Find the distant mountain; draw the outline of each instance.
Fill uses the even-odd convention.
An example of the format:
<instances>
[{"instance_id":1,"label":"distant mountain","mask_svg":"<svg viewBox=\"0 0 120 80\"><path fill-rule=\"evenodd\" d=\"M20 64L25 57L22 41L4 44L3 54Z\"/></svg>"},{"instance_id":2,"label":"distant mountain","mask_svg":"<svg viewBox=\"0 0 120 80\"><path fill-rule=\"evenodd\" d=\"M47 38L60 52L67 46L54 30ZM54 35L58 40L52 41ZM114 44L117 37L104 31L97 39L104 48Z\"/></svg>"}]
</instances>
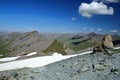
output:
<instances>
[{"instance_id":1,"label":"distant mountain","mask_svg":"<svg viewBox=\"0 0 120 80\"><path fill-rule=\"evenodd\" d=\"M4 31L0 31L0 36L4 35L9 33L10 32Z\"/></svg>"},{"instance_id":2,"label":"distant mountain","mask_svg":"<svg viewBox=\"0 0 120 80\"><path fill-rule=\"evenodd\" d=\"M49 38L49 39L41 35L36 31L31 31L33 32L29 32L23 33L15 32L5 35L4 36L0 38L0 43L3 45L0 45L0 54L3 54L3 56L8 56L8 53L10 57L11 56L17 55L23 52L26 53L32 52L35 51L39 52L44 50L45 49L53 42L54 38L50 37L52 38Z\"/></svg>"},{"instance_id":3,"label":"distant mountain","mask_svg":"<svg viewBox=\"0 0 120 80\"><path fill-rule=\"evenodd\" d=\"M60 35L62 36L58 37L58 40L62 43L67 47L68 47L73 50L77 52L77 51L84 50L84 49L89 50L89 49L92 50L92 47L106 35L104 34L99 34L93 33L90 33L86 34L68 34ZM112 35L113 41L114 46L120 46L120 36L118 35Z\"/></svg>"},{"instance_id":4,"label":"distant mountain","mask_svg":"<svg viewBox=\"0 0 120 80\"><path fill-rule=\"evenodd\" d=\"M92 48L96 43L96 42L100 41L103 37L105 35L101 34L92 33L86 34L81 33L75 34L40 34L36 31L30 31L32 32L27 32L23 33L19 32L15 32L4 34L3 33L0 37L0 56L2 53L3 57L6 56L13 56L20 55L24 53L25 54L36 51L36 53L37 51L40 55L42 51L42 56L43 54L45 55L49 55L53 53L54 52L58 52L64 54L73 54L80 51L85 50L85 51L88 50L92 50ZM120 36L118 35L112 35L113 40L113 44L116 46L120 46Z\"/></svg>"},{"instance_id":5,"label":"distant mountain","mask_svg":"<svg viewBox=\"0 0 120 80\"><path fill-rule=\"evenodd\" d=\"M63 44L61 44L56 38L52 43L44 52L48 53L52 52L56 52L61 53L61 54L66 55L65 49Z\"/></svg>"}]
</instances>

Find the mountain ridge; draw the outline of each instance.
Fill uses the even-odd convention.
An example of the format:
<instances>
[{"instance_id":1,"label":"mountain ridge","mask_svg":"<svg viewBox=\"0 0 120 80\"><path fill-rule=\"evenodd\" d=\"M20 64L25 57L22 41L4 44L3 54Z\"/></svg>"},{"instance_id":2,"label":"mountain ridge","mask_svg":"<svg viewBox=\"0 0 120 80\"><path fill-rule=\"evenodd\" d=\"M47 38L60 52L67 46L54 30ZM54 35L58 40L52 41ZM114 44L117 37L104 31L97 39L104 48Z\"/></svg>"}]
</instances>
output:
<instances>
[{"instance_id":1,"label":"mountain ridge","mask_svg":"<svg viewBox=\"0 0 120 80\"><path fill-rule=\"evenodd\" d=\"M64 51L68 50L67 53L67 54L71 53L69 54L75 54L77 52L84 50L90 50L88 49L92 50L93 45L100 40L101 40L104 35L102 34L91 33L85 34L81 33L73 34L40 34L40 33L36 31L33 31L29 32L23 32L25 33L19 32L14 32L2 35L1 37L0 35L0 54L1 54L6 57L7 56L15 56L20 54L21 53L25 53L25 54L36 51L37 52L41 55L47 55L49 54L44 53L44 49L45 51L53 42L54 44L54 40L57 40L58 44L60 41L60 43L64 49L63 52ZM120 46L120 36L118 35L112 35L113 39L113 44L116 46ZM49 55L52 54L50 50L48 53L50 53ZM62 52L62 51L58 51L58 52Z\"/></svg>"}]
</instances>

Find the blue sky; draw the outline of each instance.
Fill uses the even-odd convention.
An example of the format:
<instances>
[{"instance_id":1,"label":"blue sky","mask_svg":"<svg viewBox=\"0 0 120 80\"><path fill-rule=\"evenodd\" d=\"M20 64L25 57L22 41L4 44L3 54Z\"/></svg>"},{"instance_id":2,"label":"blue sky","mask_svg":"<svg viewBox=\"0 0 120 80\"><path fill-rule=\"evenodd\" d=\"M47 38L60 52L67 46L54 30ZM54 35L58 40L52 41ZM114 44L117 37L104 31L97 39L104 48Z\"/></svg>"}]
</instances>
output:
<instances>
[{"instance_id":1,"label":"blue sky","mask_svg":"<svg viewBox=\"0 0 120 80\"><path fill-rule=\"evenodd\" d=\"M41 33L50 33L48 32L57 33L79 33L83 32L87 33L88 32L107 33L120 33L120 1L118 0L94 0L0 0L0 31L29 31L36 30L40 32ZM96 4L95 7L93 7L91 6L95 4ZM87 5L87 8L85 8L85 5Z\"/></svg>"}]
</instances>

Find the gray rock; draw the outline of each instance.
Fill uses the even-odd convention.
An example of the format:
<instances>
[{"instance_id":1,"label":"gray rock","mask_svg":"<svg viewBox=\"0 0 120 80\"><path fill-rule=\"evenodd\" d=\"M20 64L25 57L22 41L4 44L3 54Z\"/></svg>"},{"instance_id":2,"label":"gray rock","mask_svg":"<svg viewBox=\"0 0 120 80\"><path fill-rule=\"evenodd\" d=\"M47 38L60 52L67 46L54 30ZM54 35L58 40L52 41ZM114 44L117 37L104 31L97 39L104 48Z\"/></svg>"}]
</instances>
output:
<instances>
[{"instance_id":1,"label":"gray rock","mask_svg":"<svg viewBox=\"0 0 120 80\"><path fill-rule=\"evenodd\" d=\"M102 64L95 64L94 66L96 70L104 70L105 68L106 67Z\"/></svg>"},{"instance_id":2,"label":"gray rock","mask_svg":"<svg viewBox=\"0 0 120 80\"><path fill-rule=\"evenodd\" d=\"M89 70L89 68L88 67L84 67L80 69L82 70L80 71L84 72Z\"/></svg>"},{"instance_id":3,"label":"gray rock","mask_svg":"<svg viewBox=\"0 0 120 80\"><path fill-rule=\"evenodd\" d=\"M115 53L112 55L111 56L100 53L101 54L88 54L75 57L64 60L51 64L48 65L43 67L35 68L25 68L17 70L13 70L0 72L0 78L3 74L5 77L3 78L5 78L4 80L7 78L7 79L11 76L12 76L12 80L16 79L21 80L120 80L120 53ZM72 69L71 67L72 65Z\"/></svg>"},{"instance_id":4,"label":"gray rock","mask_svg":"<svg viewBox=\"0 0 120 80\"><path fill-rule=\"evenodd\" d=\"M14 77L12 76L7 79L9 80L18 80Z\"/></svg>"}]
</instances>

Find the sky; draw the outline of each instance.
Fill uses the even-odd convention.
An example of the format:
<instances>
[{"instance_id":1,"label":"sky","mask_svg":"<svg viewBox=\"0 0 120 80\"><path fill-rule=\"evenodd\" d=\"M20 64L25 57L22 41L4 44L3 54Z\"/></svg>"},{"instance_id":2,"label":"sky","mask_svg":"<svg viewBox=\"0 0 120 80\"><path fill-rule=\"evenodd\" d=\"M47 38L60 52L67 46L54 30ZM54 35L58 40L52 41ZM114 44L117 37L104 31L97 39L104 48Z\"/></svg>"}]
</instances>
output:
<instances>
[{"instance_id":1,"label":"sky","mask_svg":"<svg viewBox=\"0 0 120 80\"><path fill-rule=\"evenodd\" d=\"M86 33L90 32L103 33L109 33L120 34L120 0L0 0L0 31L20 31L24 32L28 31L32 31L36 30L40 32L41 33Z\"/></svg>"}]
</instances>

